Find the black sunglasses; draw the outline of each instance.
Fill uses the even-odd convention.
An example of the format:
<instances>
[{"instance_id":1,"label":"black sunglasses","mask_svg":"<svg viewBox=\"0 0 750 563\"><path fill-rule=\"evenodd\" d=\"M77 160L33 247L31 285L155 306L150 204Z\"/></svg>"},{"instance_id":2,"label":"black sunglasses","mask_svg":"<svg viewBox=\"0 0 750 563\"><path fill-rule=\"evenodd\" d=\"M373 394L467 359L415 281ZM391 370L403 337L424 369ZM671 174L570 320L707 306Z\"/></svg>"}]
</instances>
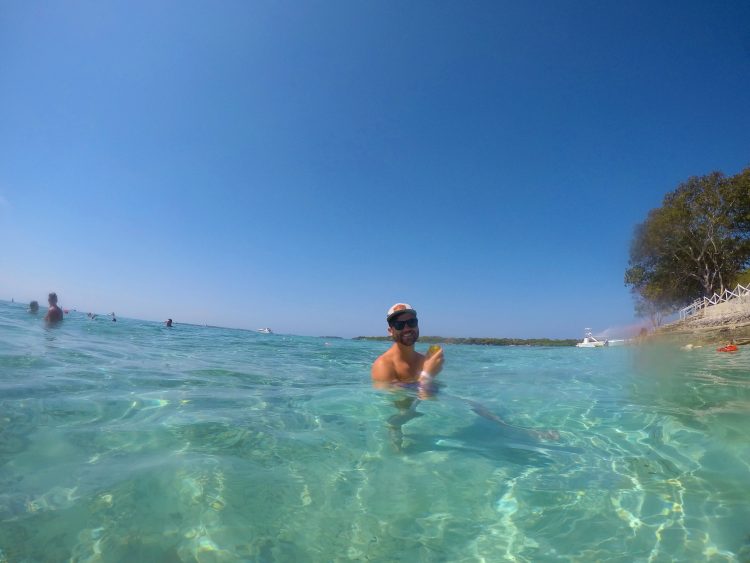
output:
<instances>
[{"instance_id":1,"label":"black sunglasses","mask_svg":"<svg viewBox=\"0 0 750 563\"><path fill-rule=\"evenodd\" d=\"M417 317L403 321L399 320L395 320L391 322L391 327L398 331L403 330L405 326L412 328L418 327L418 320Z\"/></svg>"}]
</instances>

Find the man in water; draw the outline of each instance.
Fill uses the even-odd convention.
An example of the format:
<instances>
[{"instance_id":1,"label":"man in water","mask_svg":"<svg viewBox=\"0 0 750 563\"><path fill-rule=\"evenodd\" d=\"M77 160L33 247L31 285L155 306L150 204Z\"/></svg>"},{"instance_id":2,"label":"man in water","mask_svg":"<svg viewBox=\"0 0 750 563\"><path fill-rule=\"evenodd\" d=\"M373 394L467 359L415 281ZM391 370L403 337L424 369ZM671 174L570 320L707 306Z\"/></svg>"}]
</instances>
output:
<instances>
[{"instance_id":1,"label":"man in water","mask_svg":"<svg viewBox=\"0 0 750 563\"><path fill-rule=\"evenodd\" d=\"M419 337L417 312L407 303L397 303L390 308L387 313L388 332L394 343L389 349L375 360L371 369L371 377L376 388L384 388L405 387L413 384L418 386L419 396L423 398L431 396L433 392L433 379L442 369L444 361L442 349L427 356L419 353L413 348ZM416 411L416 407L419 402L416 398L406 397L395 401L399 413L388 419L393 442L396 449L401 450L403 437L401 425L420 415Z\"/></svg>"},{"instance_id":2,"label":"man in water","mask_svg":"<svg viewBox=\"0 0 750 563\"><path fill-rule=\"evenodd\" d=\"M165 323L166 327L171 327L173 326L173 322L171 318L169 318Z\"/></svg>"},{"instance_id":3,"label":"man in water","mask_svg":"<svg viewBox=\"0 0 750 563\"><path fill-rule=\"evenodd\" d=\"M52 325L62 321L63 319L63 312L61 308L57 305L58 301L58 298L55 292L51 292L48 296L48 301L49 307L48 311L45 316L44 320L48 325Z\"/></svg>"},{"instance_id":4,"label":"man in water","mask_svg":"<svg viewBox=\"0 0 750 563\"><path fill-rule=\"evenodd\" d=\"M417 313L411 306L405 303L397 303L387 312L388 331L394 342L391 348L374 361L371 371L373 383L377 388L391 388L406 387L416 384L420 398L428 398L434 394L433 378L442 370L444 359L442 349L438 349L435 353L423 355L414 350L414 345L419 337ZM403 435L401 427L410 420L422 414L415 410L420 401L416 398L407 396L396 400L395 405L400 411L388 419L389 427L394 446L398 451L402 450ZM555 431L543 431L522 428L511 425L482 405L474 401L466 401L472 410L480 416L495 423L507 431L513 429L519 431L521 436L551 440L559 440L559 434Z\"/></svg>"},{"instance_id":5,"label":"man in water","mask_svg":"<svg viewBox=\"0 0 750 563\"><path fill-rule=\"evenodd\" d=\"M394 342L392 346L373 363L371 370L372 380L376 387L386 388L392 385L397 385L421 383L428 384L442 370L444 359L442 349L427 357L417 352L414 347L419 337L419 331L417 313L408 303L397 303L390 308L387 314L388 332Z\"/></svg>"},{"instance_id":6,"label":"man in water","mask_svg":"<svg viewBox=\"0 0 750 563\"><path fill-rule=\"evenodd\" d=\"M31 300L29 307L28 312L35 315L38 313L39 309L39 305L37 301L33 300L32 302Z\"/></svg>"}]
</instances>

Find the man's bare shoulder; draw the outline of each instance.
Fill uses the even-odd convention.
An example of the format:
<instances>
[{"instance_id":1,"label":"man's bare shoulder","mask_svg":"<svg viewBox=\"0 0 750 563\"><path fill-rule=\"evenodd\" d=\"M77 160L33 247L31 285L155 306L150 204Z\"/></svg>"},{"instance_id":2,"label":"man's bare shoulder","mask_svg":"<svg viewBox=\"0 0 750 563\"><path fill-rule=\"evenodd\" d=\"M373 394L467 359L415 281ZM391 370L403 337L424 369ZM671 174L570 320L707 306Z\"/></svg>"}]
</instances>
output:
<instances>
[{"instance_id":1,"label":"man's bare shoulder","mask_svg":"<svg viewBox=\"0 0 750 563\"><path fill-rule=\"evenodd\" d=\"M372 364L371 373L373 380L386 381L390 381L395 373L393 357L394 353L393 348L390 348L378 357Z\"/></svg>"},{"instance_id":2,"label":"man's bare shoulder","mask_svg":"<svg viewBox=\"0 0 750 563\"><path fill-rule=\"evenodd\" d=\"M393 352L390 348L389 350L380 355L373 363L373 367L377 366L392 365L393 363Z\"/></svg>"}]
</instances>

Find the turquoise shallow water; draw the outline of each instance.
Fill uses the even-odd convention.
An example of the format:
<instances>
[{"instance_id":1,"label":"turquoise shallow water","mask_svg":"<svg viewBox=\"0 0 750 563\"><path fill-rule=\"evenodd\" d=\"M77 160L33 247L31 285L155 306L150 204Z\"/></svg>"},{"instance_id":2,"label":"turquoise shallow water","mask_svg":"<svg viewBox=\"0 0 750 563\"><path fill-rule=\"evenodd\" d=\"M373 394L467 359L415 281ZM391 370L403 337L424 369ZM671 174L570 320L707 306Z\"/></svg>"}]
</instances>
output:
<instances>
[{"instance_id":1,"label":"turquoise shallow water","mask_svg":"<svg viewBox=\"0 0 750 563\"><path fill-rule=\"evenodd\" d=\"M402 451L396 448L386 420L398 413L392 394L372 390L368 366L387 344L276 335L179 325L170 330L159 324L125 319L116 323L71 312L60 328L46 329L20 305L0 301L0 562L119 561L201 562L238 561L749 561L750 549L750 349L731 355L707 349L628 347L601 349L448 346L439 397L416 406L421 416L404 423Z\"/></svg>"}]
</instances>

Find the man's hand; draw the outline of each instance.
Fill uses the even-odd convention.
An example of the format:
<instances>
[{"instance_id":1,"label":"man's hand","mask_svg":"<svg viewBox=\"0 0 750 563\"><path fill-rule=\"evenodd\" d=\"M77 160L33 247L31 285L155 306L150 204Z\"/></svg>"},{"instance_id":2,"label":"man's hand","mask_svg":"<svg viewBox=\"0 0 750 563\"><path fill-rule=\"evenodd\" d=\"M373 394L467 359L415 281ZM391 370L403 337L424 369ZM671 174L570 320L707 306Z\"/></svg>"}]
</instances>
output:
<instances>
[{"instance_id":1,"label":"man's hand","mask_svg":"<svg viewBox=\"0 0 750 563\"><path fill-rule=\"evenodd\" d=\"M425 359L422 370L430 374L430 376L434 377L439 374L443 367L444 360L444 356L442 348Z\"/></svg>"}]
</instances>

